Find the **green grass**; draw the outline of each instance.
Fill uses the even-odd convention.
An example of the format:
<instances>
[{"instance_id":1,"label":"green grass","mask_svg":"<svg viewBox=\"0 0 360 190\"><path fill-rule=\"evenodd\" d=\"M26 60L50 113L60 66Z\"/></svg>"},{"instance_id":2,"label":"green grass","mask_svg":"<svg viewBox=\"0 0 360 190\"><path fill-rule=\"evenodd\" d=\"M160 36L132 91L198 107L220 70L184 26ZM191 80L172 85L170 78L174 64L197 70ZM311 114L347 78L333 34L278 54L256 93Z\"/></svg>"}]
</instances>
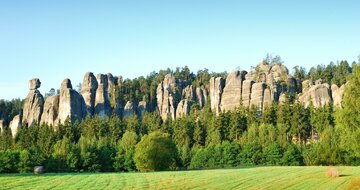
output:
<instances>
[{"instance_id":1,"label":"green grass","mask_svg":"<svg viewBox=\"0 0 360 190\"><path fill-rule=\"evenodd\" d=\"M343 189L347 187L351 180L360 177L360 167L336 167L340 172L340 177L336 178L328 178L325 174L328 167L256 167L252 168L228 169L168 172L136 173L76 173L46 174L41 175L27 174L0 174L0 189L84 189L88 190L95 189L107 189L111 190L116 189L314 189L318 190L323 189Z\"/></svg>"}]
</instances>

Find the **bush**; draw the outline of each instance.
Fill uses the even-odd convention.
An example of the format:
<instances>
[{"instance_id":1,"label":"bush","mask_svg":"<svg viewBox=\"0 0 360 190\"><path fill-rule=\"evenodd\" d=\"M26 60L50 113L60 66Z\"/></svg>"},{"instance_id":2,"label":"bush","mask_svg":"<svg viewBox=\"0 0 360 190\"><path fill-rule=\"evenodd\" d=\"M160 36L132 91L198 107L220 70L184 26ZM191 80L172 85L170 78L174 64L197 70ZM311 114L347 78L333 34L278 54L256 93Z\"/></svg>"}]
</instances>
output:
<instances>
[{"instance_id":1,"label":"bush","mask_svg":"<svg viewBox=\"0 0 360 190\"><path fill-rule=\"evenodd\" d=\"M328 168L326 174L327 177L339 177L339 171L335 168Z\"/></svg>"},{"instance_id":2,"label":"bush","mask_svg":"<svg viewBox=\"0 0 360 190\"><path fill-rule=\"evenodd\" d=\"M18 168L17 168L19 161L19 155L20 155L19 151L13 150L8 150L4 151L0 151L0 173L14 173L18 172Z\"/></svg>"},{"instance_id":3,"label":"bush","mask_svg":"<svg viewBox=\"0 0 360 190\"><path fill-rule=\"evenodd\" d=\"M136 146L134 158L135 163L138 170L143 171L155 171L166 170L170 169L175 168L177 159L177 150L175 144L167 133L158 132L154 132L144 136L141 140Z\"/></svg>"}]
</instances>

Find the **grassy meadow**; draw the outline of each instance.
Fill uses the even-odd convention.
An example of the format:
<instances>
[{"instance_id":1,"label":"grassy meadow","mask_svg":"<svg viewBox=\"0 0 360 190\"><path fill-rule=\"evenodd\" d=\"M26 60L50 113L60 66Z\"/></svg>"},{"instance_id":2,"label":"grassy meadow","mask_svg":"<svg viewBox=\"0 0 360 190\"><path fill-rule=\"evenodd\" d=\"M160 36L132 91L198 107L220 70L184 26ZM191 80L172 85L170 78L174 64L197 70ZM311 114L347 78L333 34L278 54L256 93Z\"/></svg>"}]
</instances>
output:
<instances>
[{"instance_id":1,"label":"grassy meadow","mask_svg":"<svg viewBox=\"0 0 360 190\"><path fill-rule=\"evenodd\" d=\"M250 167L246 168L187 171L159 172L141 173L53 173L39 175L31 174L0 174L0 189L71 189L107 189L111 190L116 189L318 189L347 189L352 180L360 177L360 167L337 167L340 173L340 177L334 178L328 178L325 174L328 167Z\"/></svg>"}]
</instances>

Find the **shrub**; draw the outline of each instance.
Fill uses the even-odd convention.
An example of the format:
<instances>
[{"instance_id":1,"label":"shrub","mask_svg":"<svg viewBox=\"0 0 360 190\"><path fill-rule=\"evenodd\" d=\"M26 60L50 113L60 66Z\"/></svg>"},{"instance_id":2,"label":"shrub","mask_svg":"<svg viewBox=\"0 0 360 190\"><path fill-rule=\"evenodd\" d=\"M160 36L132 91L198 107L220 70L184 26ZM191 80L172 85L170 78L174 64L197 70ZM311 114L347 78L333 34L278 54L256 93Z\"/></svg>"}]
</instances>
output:
<instances>
[{"instance_id":1,"label":"shrub","mask_svg":"<svg viewBox=\"0 0 360 190\"><path fill-rule=\"evenodd\" d=\"M326 174L327 177L339 177L339 171L335 168L328 168Z\"/></svg>"},{"instance_id":2,"label":"shrub","mask_svg":"<svg viewBox=\"0 0 360 190\"><path fill-rule=\"evenodd\" d=\"M135 163L138 170L143 171L157 171L170 169L176 166L177 154L177 150L175 144L167 133L158 132L154 132L144 136L141 140L136 146L134 158Z\"/></svg>"},{"instance_id":3,"label":"shrub","mask_svg":"<svg viewBox=\"0 0 360 190\"><path fill-rule=\"evenodd\" d=\"M19 161L19 151L13 150L8 150L4 151L0 151L0 173L14 173L18 172L18 168L17 168Z\"/></svg>"}]
</instances>

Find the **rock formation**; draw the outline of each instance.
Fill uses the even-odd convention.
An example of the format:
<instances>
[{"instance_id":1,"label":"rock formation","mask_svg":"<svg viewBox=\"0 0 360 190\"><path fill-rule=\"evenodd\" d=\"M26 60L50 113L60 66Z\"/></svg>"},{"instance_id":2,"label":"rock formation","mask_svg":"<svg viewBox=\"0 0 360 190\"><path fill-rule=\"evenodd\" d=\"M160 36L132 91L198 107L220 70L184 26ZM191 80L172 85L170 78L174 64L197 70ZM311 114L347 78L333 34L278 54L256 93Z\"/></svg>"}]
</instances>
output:
<instances>
[{"instance_id":1,"label":"rock formation","mask_svg":"<svg viewBox=\"0 0 360 190\"><path fill-rule=\"evenodd\" d=\"M253 80L245 79L247 80L243 81L242 90L242 95L241 97L243 102L243 106L248 107L250 104L251 95L252 91L252 86L254 83L254 81Z\"/></svg>"},{"instance_id":2,"label":"rock formation","mask_svg":"<svg viewBox=\"0 0 360 190\"><path fill-rule=\"evenodd\" d=\"M177 103L176 96L176 90L177 84L175 78L171 74L167 74L164 79L164 81L159 84L157 88L157 108L163 120L166 120L169 115L174 121L176 114L176 101Z\"/></svg>"},{"instance_id":3,"label":"rock formation","mask_svg":"<svg viewBox=\"0 0 360 190\"><path fill-rule=\"evenodd\" d=\"M134 103L129 101L128 100L124 108L123 114L123 118L125 118L136 114L136 107Z\"/></svg>"},{"instance_id":4,"label":"rock formation","mask_svg":"<svg viewBox=\"0 0 360 190\"><path fill-rule=\"evenodd\" d=\"M0 134L3 132L4 128L4 121L2 120L0 120Z\"/></svg>"},{"instance_id":5,"label":"rock formation","mask_svg":"<svg viewBox=\"0 0 360 190\"><path fill-rule=\"evenodd\" d=\"M72 89L72 85L70 80L69 79L65 79L61 84L59 102L59 112L58 117L56 123L59 122L63 124L69 116L70 121L73 123L77 120L81 121L87 114L87 110L84 99L83 98L76 90Z\"/></svg>"},{"instance_id":6,"label":"rock formation","mask_svg":"<svg viewBox=\"0 0 360 190\"><path fill-rule=\"evenodd\" d=\"M184 99L180 101L177 107L176 112L176 118L178 118L189 115L190 111L191 104L189 100L188 99Z\"/></svg>"},{"instance_id":7,"label":"rock formation","mask_svg":"<svg viewBox=\"0 0 360 190\"><path fill-rule=\"evenodd\" d=\"M19 131L20 131L22 126L21 124L22 118L21 114L17 115L12 119L12 121L10 123L9 127L11 130L12 136L15 137Z\"/></svg>"},{"instance_id":8,"label":"rock formation","mask_svg":"<svg viewBox=\"0 0 360 190\"><path fill-rule=\"evenodd\" d=\"M89 72L87 73L86 73L83 79L83 81L81 91L81 95L83 96L86 106L87 110L90 115L93 115L94 113L95 102L97 87L98 89L98 83L93 73Z\"/></svg>"},{"instance_id":9,"label":"rock formation","mask_svg":"<svg viewBox=\"0 0 360 190\"><path fill-rule=\"evenodd\" d=\"M59 110L59 100L60 96L58 95L54 95L56 96L51 96L46 98L43 110L43 113L41 117L41 124L46 124L50 126L55 126L57 125L56 120L58 116Z\"/></svg>"},{"instance_id":10,"label":"rock formation","mask_svg":"<svg viewBox=\"0 0 360 190\"><path fill-rule=\"evenodd\" d=\"M300 103L304 104L305 107L308 107L310 104L311 101L316 108L324 106L330 102L331 100L331 98L329 90L329 85L325 83L326 84L320 84L318 81L318 83L312 86L308 89L304 91L301 94L300 93L298 98Z\"/></svg>"},{"instance_id":11,"label":"rock formation","mask_svg":"<svg viewBox=\"0 0 360 190\"><path fill-rule=\"evenodd\" d=\"M200 108L203 108L206 102L204 94L204 89L202 89L198 87L196 89L196 99L195 101L199 103Z\"/></svg>"},{"instance_id":12,"label":"rock formation","mask_svg":"<svg viewBox=\"0 0 360 190\"><path fill-rule=\"evenodd\" d=\"M226 81L225 87L224 87L221 99L221 110L224 111L230 111L234 109L238 106L240 105L240 103L242 92L243 82L245 79L246 71L233 71L227 76Z\"/></svg>"},{"instance_id":13,"label":"rock formation","mask_svg":"<svg viewBox=\"0 0 360 190\"><path fill-rule=\"evenodd\" d=\"M195 100L196 98L196 94L194 89L192 85L188 85L188 86L184 88L182 92L183 96L184 99Z\"/></svg>"},{"instance_id":14,"label":"rock formation","mask_svg":"<svg viewBox=\"0 0 360 190\"><path fill-rule=\"evenodd\" d=\"M139 119L142 120L144 114L148 109L147 103L144 101L140 101L138 104L137 110L138 116Z\"/></svg>"},{"instance_id":15,"label":"rock formation","mask_svg":"<svg viewBox=\"0 0 360 190\"><path fill-rule=\"evenodd\" d=\"M345 88L345 85L343 85L339 88L336 84L333 84L331 87L333 101L333 105L336 107L337 107L341 108L342 104L342 100Z\"/></svg>"},{"instance_id":16,"label":"rock formation","mask_svg":"<svg viewBox=\"0 0 360 190\"><path fill-rule=\"evenodd\" d=\"M95 109L94 114L99 115L100 115L101 118L104 118L106 116L110 117L111 113L111 107L109 98L108 87L108 79L107 75L99 74L97 76L98 87L96 91L95 105Z\"/></svg>"},{"instance_id":17,"label":"rock formation","mask_svg":"<svg viewBox=\"0 0 360 190\"><path fill-rule=\"evenodd\" d=\"M39 79L35 78L29 81L29 89L30 91L25 100L23 108L23 113L22 122L28 124L28 126L31 126L35 124L39 124L41 115L43 111L44 99L40 92L36 89L40 87L41 83Z\"/></svg>"},{"instance_id":18,"label":"rock formation","mask_svg":"<svg viewBox=\"0 0 360 190\"><path fill-rule=\"evenodd\" d=\"M257 106L260 109L258 110L262 110L263 106L264 95L264 91L266 86L266 84L262 82L257 82L259 83L254 83L252 87L252 90L250 104L251 105Z\"/></svg>"},{"instance_id":19,"label":"rock formation","mask_svg":"<svg viewBox=\"0 0 360 190\"><path fill-rule=\"evenodd\" d=\"M225 81L223 78L219 77L215 78L213 76L210 80L210 92L211 110L214 112L218 115L220 113L221 109L220 105L221 103L221 96L223 92L223 89L225 85Z\"/></svg>"}]
</instances>

